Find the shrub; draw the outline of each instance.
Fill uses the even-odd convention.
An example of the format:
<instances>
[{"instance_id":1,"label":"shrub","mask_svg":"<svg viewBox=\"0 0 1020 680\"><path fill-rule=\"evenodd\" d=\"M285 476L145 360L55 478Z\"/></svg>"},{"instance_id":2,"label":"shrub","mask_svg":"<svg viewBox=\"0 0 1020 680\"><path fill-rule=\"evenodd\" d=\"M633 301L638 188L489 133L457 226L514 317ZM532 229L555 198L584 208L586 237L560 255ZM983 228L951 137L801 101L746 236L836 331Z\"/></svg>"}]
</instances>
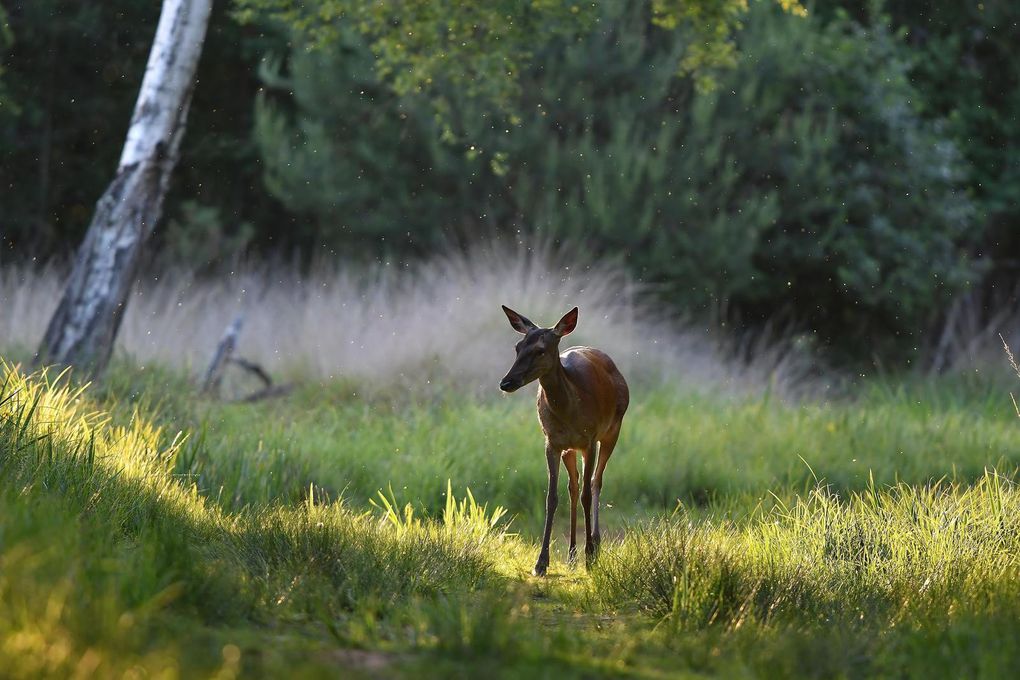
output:
<instances>
[{"instance_id":1,"label":"shrub","mask_svg":"<svg viewBox=\"0 0 1020 680\"><path fill-rule=\"evenodd\" d=\"M742 58L734 69L717 74L717 88L704 91L675 76L684 54L684 36L649 27L647 7L603 8L602 29L574 43L550 41L535 56L536 66L523 76L519 118L493 116L467 94L450 87L442 91L463 136L438 143L439 131L425 102L386 93L369 74L367 49L352 37L328 53L293 50L286 77L273 75L268 82L294 92L293 102L260 105L258 133L271 189L292 208L314 216L313 240L335 248L372 241L392 250L427 250L479 223L514 232L541 230L586 248L594 255L621 258L642 281L657 286L676 308L758 322L780 316L816 333L820 343L843 353L870 356L876 343L908 348L932 321L944 299L976 276L976 266L961 254L974 208L961 188L964 165L940 124L922 118L919 93L908 77L913 64L903 38L881 20L863 26L840 13L827 20L791 16L766 5L755 5L739 38Z\"/></svg>"},{"instance_id":2,"label":"shrub","mask_svg":"<svg viewBox=\"0 0 1020 680\"><path fill-rule=\"evenodd\" d=\"M882 22L862 27L841 14L827 23L780 14L758 5L740 37L742 57L736 69L720 74L718 89L683 93L683 85L623 89L623 100L597 96L596 84L582 100L588 103L581 134L564 137L546 156L533 187L556 188L555 198L536 190L525 202L539 207L536 222L569 238L586 240L605 253L619 253L644 279L661 284L671 300L683 308L730 310L752 322L783 316L816 333L822 343L848 353L872 352L883 341L904 346L929 324L946 296L966 285L977 269L961 252L974 208L961 188L963 163L939 124L923 120L918 109L919 93L910 82L911 59L901 37ZM657 97L636 116L634 98L651 90Z\"/></svg>"}]
</instances>

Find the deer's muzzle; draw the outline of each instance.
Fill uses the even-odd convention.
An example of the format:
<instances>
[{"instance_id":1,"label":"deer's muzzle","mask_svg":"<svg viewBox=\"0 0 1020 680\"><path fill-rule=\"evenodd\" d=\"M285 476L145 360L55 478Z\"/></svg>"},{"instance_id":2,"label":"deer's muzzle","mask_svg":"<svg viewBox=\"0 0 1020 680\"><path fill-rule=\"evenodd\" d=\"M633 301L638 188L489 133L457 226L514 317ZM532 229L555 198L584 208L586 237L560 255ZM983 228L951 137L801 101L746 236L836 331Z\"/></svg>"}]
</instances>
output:
<instances>
[{"instance_id":1,"label":"deer's muzzle","mask_svg":"<svg viewBox=\"0 0 1020 680\"><path fill-rule=\"evenodd\" d=\"M505 392L513 392L520 388L524 383L520 380L508 376L503 378L500 384L500 389Z\"/></svg>"}]
</instances>

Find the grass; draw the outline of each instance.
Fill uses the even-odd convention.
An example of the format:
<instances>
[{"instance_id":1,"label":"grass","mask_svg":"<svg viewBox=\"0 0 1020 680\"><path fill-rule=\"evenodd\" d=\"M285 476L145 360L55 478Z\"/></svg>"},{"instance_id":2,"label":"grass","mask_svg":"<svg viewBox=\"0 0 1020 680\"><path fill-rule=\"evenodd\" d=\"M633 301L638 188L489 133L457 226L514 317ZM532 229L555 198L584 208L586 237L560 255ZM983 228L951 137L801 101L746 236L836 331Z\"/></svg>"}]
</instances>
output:
<instances>
[{"instance_id":1,"label":"grass","mask_svg":"<svg viewBox=\"0 0 1020 680\"><path fill-rule=\"evenodd\" d=\"M173 473L179 444L166 445L162 432L137 417L126 427L112 426L105 414L87 410L80 391L39 378L28 378L8 368L0 395L0 468L3 472L2 569L0 604L8 613L0 654L8 655L6 667L24 668L24 675L73 673L81 664L104 664L104 674L137 664L161 668L175 658L195 665L175 673L210 672L235 657L233 650L217 647L228 626L241 625L229 635L267 644L281 633L271 629L294 620L303 637L266 650L267 658L252 661L266 671L310 664L303 656L309 640L328 638L350 645L366 639L385 640L387 632L371 623L373 617L399 616L405 599L479 590L483 582L496 587L505 580L493 567L494 555L505 539L490 515L469 499L450 504L441 520L422 521L408 514L398 519L349 509L341 502L319 503L312 492L299 506L265 505L227 514L206 499L192 482ZM185 625L197 653L180 655L178 635ZM127 658L119 646L137 630ZM341 630L337 622L354 618L354 624Z\"/></svg>"},{"instance_id":2,"label":"grass","mask_svg":"<svg viewBox=\"0 0 1020 680\"><path fill-rule=\"evenodd\" d=\"M120 362L102 386L81 390L64 379L0 368L0 664L10 676L317 676L462 677L488 673L500 677L970 677L1015 675L1019 670L1020 491L1013 482L1020 455L1008 390L978 377L899 383L871 381L841 401L789 403L765 394L735 398L642 384L606 475L604 551L591 573L565 565L565 512L560 513L550 579L531 578L544 491L540 434L530 398L479 399L438 383L424 393L393 389L362 396L356 382L311 382L273 403L231 404L199 398L180 371Z\"/></svg>"},{"instance_id":3,"label":"grass","mask_svg":"<svg viewBox=\"0 0 1020 680\"><path fill-rule=\"evenodd\" d=\"M636 608L664 618L667 635L689 646L690 638L709 639L720 648L719 661L701 661L720 670L735 658L750 657L754 665L796 675L1008 677L1020 672L1020 660L1014 652L1020 637L1020 601L1015 586L1020 573L1020 493L1011 481L989 471L973 485L937 483L919 487L902 484L886 489L871 488L843 499L821 487L788 508L781 504L740 526L692 522L682 516L645 525L617 543L594 570L591 589L603 606L615 609ZM813 647L815 656L809 665L797 657Z\"/></svg>"},{"instance_id":4,"label":"grass","mask_svg":"<svg viewBox=\"0 0 1020 680\"><path fill-rule=\"evenodd\" d=\"M779 389L792 389L807 363L795 352L782 351L777 343L758 341L740 349L755 356L755 362L731 362L717 332L664 321L674 315L652 299L619 265L589 260L551 244L480 242L473 250L406 264L383 262L370 267L349 262L324 264L307 274L283 265L252 264L216 277L200 278L186 271L145 276L131 295L118 336L116 351L138 367L172 366L179 371L197 373L207 365L225 329L239 314L245 318L237 349L240 356L259 363L278 380L356 380L360 396L404 390L425 396L434 391L434 382L456 385L459 393L488 394L512 362L515 336L500 308L501 301L523 311L538 323L552 323L575 304L581 308L579 327L570 339L577 344L593 344L609 352L630 378L668 377L674 383L729 392L754 390L768 383ZM35 348L58 301L64 277L56 268L0 267L0 348L21 348L24 354ZM237 384L238 392L251 387Z\"/></svg>"},{"instance_id":5,"label":"grass","mask_svg":"<svg viewBox=\"0 0 1020 680\"><path fill-rule=\"evenodd\" d=\"M108 399L120 399L118 410L131 415L136 407L157 412L161 421L192 433L177 459L176 473L192 475L204 493L228 510L267 502L301 503L311 484L333 499L342 496L362 507L382 488L434 515L442 510L447 480L513 512L516 526L535 534L541 523L545 486L541 435L531 397L522 394L485 400L438 386L433 394L411 397L404 391L364 398L351 383L308 384L284 400L248 404L196 401L188 384L175 373L149 369L143 377L122 365L104 387ZM768 501L775 493L787 499L822 482L839 491L860 490L869 484L926 483L946 477L960 481L976 480L990 466L1012 471L1020 462L1020 448L1015 439L1016 420L1004 384L947 378L937 384L870 384L852 400L790 403L766 396L738 399L658 387L642 389L626 417L617 453L607 467L604 519L616 527L640 517L672 511L679 502L692 509L736 507Z\"/></svg>"}]
</instances>

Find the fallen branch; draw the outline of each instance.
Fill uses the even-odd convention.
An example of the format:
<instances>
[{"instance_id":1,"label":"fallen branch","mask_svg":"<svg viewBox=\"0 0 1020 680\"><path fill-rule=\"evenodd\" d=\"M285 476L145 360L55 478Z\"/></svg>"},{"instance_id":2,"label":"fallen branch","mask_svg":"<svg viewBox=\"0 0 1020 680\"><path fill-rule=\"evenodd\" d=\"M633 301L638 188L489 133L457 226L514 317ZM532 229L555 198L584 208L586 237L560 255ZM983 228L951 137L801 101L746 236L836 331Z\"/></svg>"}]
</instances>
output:
<instances>
[{"instance_id":1,"label":"fallen branch","mask_svg":"<svg viewBox=\"0 0 1020 680\"><path fill-rule=\"evenodd\" d=\"M259 364L239 357L231 357L227 360L254 374L263 382L266 388L271 387L273 382L269 375Z\"/></svg>"},{"instance_id":2,"label":"fallen branch","mask_svg":"<svg viewBox=\"0 0 1020 680\"><path fill-rule=\"evenodd\" d=\"M222 379L224 370L236 347L239 335L244 322L244 315L242 314L236 317L226 330L218 344L212 360L207 370L203 381L202 392L207 393L218 392Z\"/></svg>"},{"instance_id":3,"label":"fallen branch","mask_svg":"<svg viewBox=\"0 0 1020 680\"><path fill-rule=\"evenodd\" d=\"M258 364L249 360L238 357L231 357L230 362L256 375L264 384L263 388L243 397L234 400L238 402L250 403L266 399L283 396L292 391L293 386L288 384L280 385L274 385L270 375Z\"/></svg>"},{"instance_id":4,"label":"fallen branch","mask_svg":"<svg viewBox=\"0 0 1020 680\"><path fill-rule=\"evenodd\" d=\"M275 385L269 373L257 363L234 355L244 320L244 315L239 315L227 328L218 345L203 381L202 393L218 395L226 368L229 364L233 364L254 375L264 384L262 388L232 401L248 403L286 395L294 388L290 385Z\"/></svg>"},{"instance_id":5,"label":"fallen branch","mask_svg":"<svg viewBox=\"0 0 1020 680\"><path fill-rule=\"evenodd\" d=\"M285 396L293 390L293 385L285 384L281 385L270 386L234 400L239 403L251 403L267 399Z\"/></svg>"}]
</instances>

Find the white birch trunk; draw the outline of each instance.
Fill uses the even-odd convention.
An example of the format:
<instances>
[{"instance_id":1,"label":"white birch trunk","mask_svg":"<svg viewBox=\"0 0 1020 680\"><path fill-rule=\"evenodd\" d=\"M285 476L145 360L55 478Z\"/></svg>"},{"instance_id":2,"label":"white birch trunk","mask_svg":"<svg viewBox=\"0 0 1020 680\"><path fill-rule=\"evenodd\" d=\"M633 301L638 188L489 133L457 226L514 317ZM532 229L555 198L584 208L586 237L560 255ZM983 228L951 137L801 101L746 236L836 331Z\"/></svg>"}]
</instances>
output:
<instances>
[{"instance_id":1,"label":"white birch trunk","mask_svg":"<svg viewBox=\"0 0 1020 680\"><path fill-rule=\"evenodd\" d=\"M155 37L116 174L99 201L56 312L50 321L36 358L39 363L77 366L97 377L108 363L144 245L159 220L171 173L178 159L199 60L213 0L164 0Z\"/></svg>"}]
</instances>

